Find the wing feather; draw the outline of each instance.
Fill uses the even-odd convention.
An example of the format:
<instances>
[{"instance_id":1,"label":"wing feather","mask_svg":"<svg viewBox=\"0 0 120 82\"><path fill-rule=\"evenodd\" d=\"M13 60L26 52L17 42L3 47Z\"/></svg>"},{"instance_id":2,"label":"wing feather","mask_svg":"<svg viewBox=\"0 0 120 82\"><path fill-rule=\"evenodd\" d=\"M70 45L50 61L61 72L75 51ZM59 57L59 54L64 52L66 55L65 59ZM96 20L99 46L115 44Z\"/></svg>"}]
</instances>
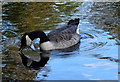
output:
<instances>
[{"instance_id":1,"label":"wing feather","mask_svg":"<svg viewBox=\"0 0 120 82\"><path fill-rule=\"evenodd\" d=\"M50 32L48 35L48 36L50 40L51 41L58 42L63 41L67 41L71 39L74 33L76 33L77 27L76 25L68 25L67 27L58 29L55 30Z\"/></svg>"}]
</instances>

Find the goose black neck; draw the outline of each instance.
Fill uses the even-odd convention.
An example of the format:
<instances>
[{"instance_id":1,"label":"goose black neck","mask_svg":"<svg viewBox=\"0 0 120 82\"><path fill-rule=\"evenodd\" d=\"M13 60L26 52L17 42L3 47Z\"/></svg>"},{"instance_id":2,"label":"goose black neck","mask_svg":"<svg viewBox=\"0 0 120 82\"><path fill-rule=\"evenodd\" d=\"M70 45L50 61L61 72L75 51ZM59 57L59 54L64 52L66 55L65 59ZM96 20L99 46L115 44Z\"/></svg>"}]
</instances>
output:
<instances>
[{"instance_id":1,"label":"goose black neck","mask_svg":"<svg viewBox=\"0 0 120 82\"><path fill-rule=\"evenodd\" d=\"M34 31L32 32L31 32L28 34L31 40L34 40L36 38L40 38L40 43L44 43L43 42L49 41L49 39L43 31Z\"/></svg>"}]
</instances>

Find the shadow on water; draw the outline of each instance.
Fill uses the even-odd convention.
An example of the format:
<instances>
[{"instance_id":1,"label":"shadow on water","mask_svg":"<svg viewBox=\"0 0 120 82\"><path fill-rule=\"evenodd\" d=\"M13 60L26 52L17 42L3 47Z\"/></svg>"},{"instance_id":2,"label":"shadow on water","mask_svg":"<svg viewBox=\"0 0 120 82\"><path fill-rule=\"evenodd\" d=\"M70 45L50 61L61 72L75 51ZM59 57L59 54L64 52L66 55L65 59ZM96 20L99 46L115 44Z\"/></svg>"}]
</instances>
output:
<instances>
[{"instance_id":1,"label":"shadow on water","mask_svg":"<svg viewBox=\"0 0 120 82\"><path fill-rule=\"evenodd\" d=\"M85 2L81 3L60 2L50 3L45 2L37 3L30 3L26 2L20 3L9 2L7 3L3 3L2 9L3 13L2 15L3 19L2 24L2 60L2 74L3 80L13 79L20 80L37 80L37 81L45 79L48 80L116 80L118 71L117 70L117 63L119 62L118 57L118 47L120 40L119 34L120 28L119 24L120 16L118 9L120 9L120 3L89 3ZM75 18L79 18L81 19L79 25L80 32L81 38L82 36L81 42L74 46L73 47L62 50L55 50L48 53L45 52L43 53L40 52L39 44L39 40L35 40L32 42L36 44L31 45L31 48L36 51L33 51L28 48L27 48L22 52L24 53L18 53L18 50L20 46L20 39L23 33L35 30L41 30L45 32L46 34L50 32L52 30L60 27L67 23L70 20Z\"/></svg>"}]
</instances>

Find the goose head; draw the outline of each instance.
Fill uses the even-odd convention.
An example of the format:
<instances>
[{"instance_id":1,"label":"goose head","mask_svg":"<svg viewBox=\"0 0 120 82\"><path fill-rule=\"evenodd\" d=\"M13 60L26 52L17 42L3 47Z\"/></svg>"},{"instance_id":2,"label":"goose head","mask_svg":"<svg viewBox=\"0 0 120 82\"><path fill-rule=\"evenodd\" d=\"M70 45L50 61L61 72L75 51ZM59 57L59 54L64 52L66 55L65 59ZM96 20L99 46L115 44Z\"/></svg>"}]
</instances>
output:
<instances>
[{"instance_id":1,"label":"goose head","mask_svg":"<svg viewBox=\"0 0 120 82\"><path fill-rule=\"evenodd\" d=\"M31 42L36 38L40 38L40 43L45 43L43 42L49 41L49 39L43 31L38 31L40 30L31 32L27 33L24 33L24 34L21 39L21 45L19 49L19 51L22 51L26 46L30 46Z\"/></svg>"}]
</instances>

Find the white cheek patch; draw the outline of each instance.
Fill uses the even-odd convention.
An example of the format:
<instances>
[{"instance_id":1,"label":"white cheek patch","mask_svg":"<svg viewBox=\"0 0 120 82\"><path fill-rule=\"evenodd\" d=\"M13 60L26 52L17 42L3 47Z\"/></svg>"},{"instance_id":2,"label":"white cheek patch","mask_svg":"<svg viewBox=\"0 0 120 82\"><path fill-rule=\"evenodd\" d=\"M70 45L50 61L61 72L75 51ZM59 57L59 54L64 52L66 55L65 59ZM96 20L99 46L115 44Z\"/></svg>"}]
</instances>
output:
<instances>
[{"instance_id":1,"label":"white cheek patch","mask_svg":"<svg viewBox=\"0 0 120 82\"><path fill-rule=\"evenodd\" d=\"M29 37L30 36L26 35L26 44L29 45L30 45L32 41Z\"/></svg>"}]
</instances>

